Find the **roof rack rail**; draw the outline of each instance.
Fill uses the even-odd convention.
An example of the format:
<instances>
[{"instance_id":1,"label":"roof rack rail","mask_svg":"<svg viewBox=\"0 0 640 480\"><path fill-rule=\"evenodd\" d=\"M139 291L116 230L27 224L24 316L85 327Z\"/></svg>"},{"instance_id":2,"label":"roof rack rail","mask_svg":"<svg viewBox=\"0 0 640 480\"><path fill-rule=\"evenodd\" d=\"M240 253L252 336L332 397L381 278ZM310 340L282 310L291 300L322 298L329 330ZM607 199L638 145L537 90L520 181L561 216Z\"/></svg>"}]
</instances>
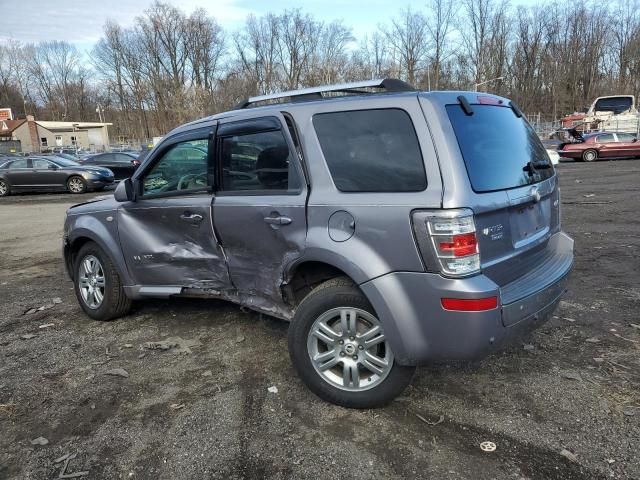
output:
<instances>
[{"instance_id":1,"label":"roof rack rail","mask_svg":"<svg viewBox=\"0 0 640 480\"><path fill-rule=\"evenodd\" d=\"M414 87L407 83L398 79L388 78L386 79L381 79L339 84L314 87L282 92L273 94L251 97L242 101L236 105L235 109L242 109L264 103L265 104L296 102L314 100L318 100L326 98L325 94L339 93L350 94L363 94L380 93L364 90L367 89L376 89L388 92L401 92L416 91ZM336 95L329 95L329 98L335 98Z\"/></svg>"}]
</instances>

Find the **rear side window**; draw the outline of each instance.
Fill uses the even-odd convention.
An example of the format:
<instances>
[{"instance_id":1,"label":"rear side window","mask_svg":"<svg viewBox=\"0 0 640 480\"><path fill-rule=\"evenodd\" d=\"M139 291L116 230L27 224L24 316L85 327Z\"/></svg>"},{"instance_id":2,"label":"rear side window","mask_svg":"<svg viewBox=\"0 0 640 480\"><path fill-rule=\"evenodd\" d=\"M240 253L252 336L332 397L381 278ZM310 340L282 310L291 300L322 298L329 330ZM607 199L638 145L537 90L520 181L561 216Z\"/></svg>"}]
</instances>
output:
<instances>
[{"instance_id":1,"label":"rear side window","mask_svg":"<svg viewBox=\"0 0 640 480\"><path fill-rule=\"evenodd\" d=\"M11 169L15 169L28 168L27 161L26 159L22 160L18 160L14 161L10 164L8 168Z\"/></svg>"},{"instance_id":2,"label":"rear side window","mask_svg":"<svg viewBox=\"0 0 640 480\"><path fill-rule=\"evenodd\" d=\"M427 183L422 155L414 127L408 113L399 109L377 109L316 114L312 120L325 158L336 187L342 192L408 192L425 190Z\"/></svg>"},{"instance_id":3,"label":"rear side window","mask_svg":"<svg viewBox=\"0 0 640 480\"><path fill-rule=\"evenodd\" d=\"M294 164L285 138L281 130L273 130L233 136L222 137L220 155L222 162L222 190L229 192L263 192L268 191L291 192L299 190L298 174Z\"/></svg>"},{"instance_id":4,"label":"rear side window","mask_svg":"<svg viewBox=\"0 0 640 480\"><path fill-rule=\"evenodd\" d=\"M615 141L613 134L601 134L603 135L598 135L596 139L597 143L611 143Z\"/></svg>"},{"instance_id":5,"label":"rear side window","mask_svg":"<svg viewBox=\"0 0 640 480\"><path fill-rule=\"evenodd\" d=\"M554 172L546 151L536 133L524 119L516 116L511 108L491 105L472 105L473 115L466 115L460 104L446 105L447 112L455 133L466 167L473 190L477 192L486 192L509 189L539 182L552 176Z\"/></svg>"}]
</instances>

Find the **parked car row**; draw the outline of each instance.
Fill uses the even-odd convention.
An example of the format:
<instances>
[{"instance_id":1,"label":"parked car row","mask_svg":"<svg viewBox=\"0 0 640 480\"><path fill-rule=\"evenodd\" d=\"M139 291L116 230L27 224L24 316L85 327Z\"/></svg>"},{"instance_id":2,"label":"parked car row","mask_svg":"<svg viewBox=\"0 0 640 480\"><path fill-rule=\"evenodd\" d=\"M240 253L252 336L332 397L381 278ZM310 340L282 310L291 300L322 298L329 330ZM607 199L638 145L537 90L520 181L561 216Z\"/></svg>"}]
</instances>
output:
<instances>
[{"instance_id":1,"label":"parked car row","mask_svg":"<svg viewBox=\"0 0 640 480\"><path fill-rule=\"evenodd\" d=\"M0 196L6 196L12 193L31 191L66 191L77 194L89 191L101 190L114 183L114 174L110 169L94 166L85 166L73 160L57 155L15 157L8 160L0 160Z\"/></svg>"},{"instance_id":2,"label":"parked car row","mask_svg":"<svg viewBox=\"0 0 640 480\"><path fill-rule=\"evenodd\" d=\"M11 193L31 191L67 191L73 193L82 193L89 191L104 189L115 182L131 177L148 152L137 152L129 151L89 154L80 150L60 149L54 153L47 153L26 155L22 154L0 154L0 196L5 196Z\"/></svg>"}]
</instances>

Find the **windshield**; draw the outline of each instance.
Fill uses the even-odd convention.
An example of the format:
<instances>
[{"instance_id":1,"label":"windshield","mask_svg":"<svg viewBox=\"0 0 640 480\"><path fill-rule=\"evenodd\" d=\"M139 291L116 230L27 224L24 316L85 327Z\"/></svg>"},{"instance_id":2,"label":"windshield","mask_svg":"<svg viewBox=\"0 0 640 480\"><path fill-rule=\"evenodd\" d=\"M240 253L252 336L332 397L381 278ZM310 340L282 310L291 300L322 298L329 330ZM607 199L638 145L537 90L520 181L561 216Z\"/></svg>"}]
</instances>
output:
<instances>
[{"instance_id":1,"label":"windshield","mask_svg":"<svg viewBox=\"0 0 640 480\"><path fill-rule=\"evenodd\" d=\"M632 106L632 98L628 97L614 97L612 98L605 98L597 100L594 111L610 111L615 114L619 114L630 109Z\"/></svg>"},{"instance_id":2,"label":"windshield","mask_svg":"<svg viewBox=\"0 0 640 480\"><path fill-rule=\"evenodd\" d=\"M473 115L466 115L460 104L446 105L447 112L455 133L473 189L477 192L486 192L509 189L536 183L551 177L554 173L548 154L537 135L524 118L518 118L511 108L491 105L472 105Z\"/></svg>"},{"instance_id":3,"label":"windshield","mask_svg":"<svg viewBox=\"0 0 640 480\"><path fill-rule=\"evenodd\" d=\"M79 166L80 164L76 161L61 157L56 157L52 158L48 158L55 163L60 166L65 167Z\"/></svg>"}]
</instances>

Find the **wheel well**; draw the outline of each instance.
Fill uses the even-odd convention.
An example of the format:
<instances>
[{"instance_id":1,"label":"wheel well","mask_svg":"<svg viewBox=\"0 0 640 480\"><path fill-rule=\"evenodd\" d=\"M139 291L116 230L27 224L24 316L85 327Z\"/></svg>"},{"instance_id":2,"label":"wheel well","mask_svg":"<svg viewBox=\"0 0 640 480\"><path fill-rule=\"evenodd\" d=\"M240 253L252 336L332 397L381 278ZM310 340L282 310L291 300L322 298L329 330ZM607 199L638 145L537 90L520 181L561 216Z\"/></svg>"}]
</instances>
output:
<instances>
[{"instance_id":1,"label":"wheel well","mask_svg":"<svg viewBox=\"0 0 640 480\"><path fill-rule=\"evenodd\" d=\"M65 261L68 273L70 277L74 280L74 267L76 256L79 251L85 244L94 241L87 237L78 237L71 243L65 247Z\"/></svg>"},{"instance_id":2,"label":"wheel well","mask_svg":"<svg viewBox=\"0 0 640 480\"><path fill-rule=\"evenodd\" d=\"M331 265L321 262L310 261L301 264L297 266L291 275L288 283L283 286L283 291L285 300L295 306L299 304L301 300L318 285L330 279L343 276L348 277L345 272Z\"/></svg>"}]
</instances>

